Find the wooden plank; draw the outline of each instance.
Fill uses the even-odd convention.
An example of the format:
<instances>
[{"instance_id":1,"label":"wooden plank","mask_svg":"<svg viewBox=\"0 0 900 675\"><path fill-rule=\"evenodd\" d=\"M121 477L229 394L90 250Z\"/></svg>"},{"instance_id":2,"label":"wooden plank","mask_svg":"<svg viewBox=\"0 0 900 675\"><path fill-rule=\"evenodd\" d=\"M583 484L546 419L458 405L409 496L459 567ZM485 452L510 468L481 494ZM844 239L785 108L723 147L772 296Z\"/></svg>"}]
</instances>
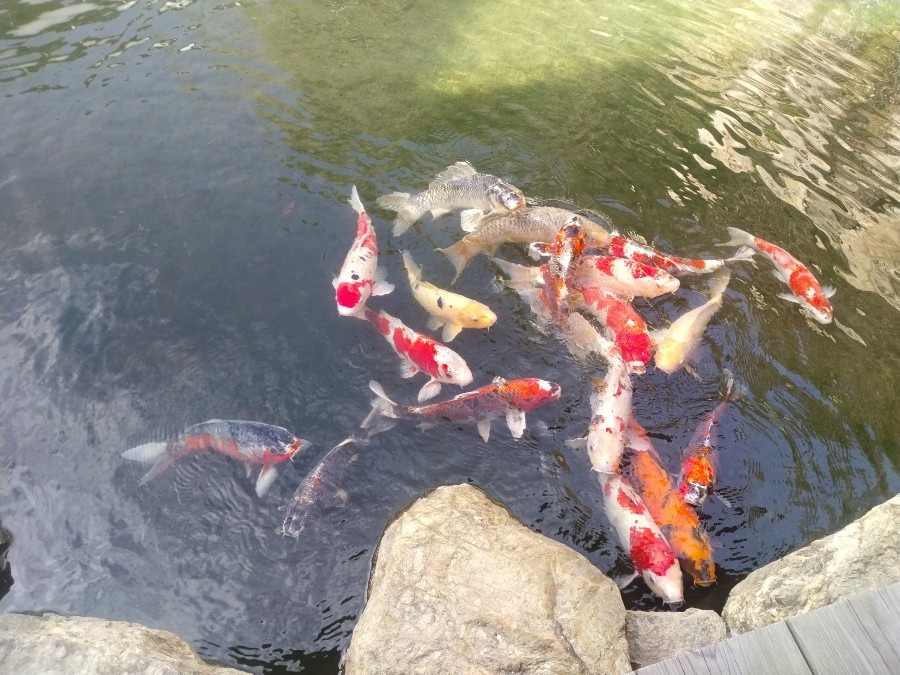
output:
<instances>
[{"instance_id":1,"label":"wooden plank","mask_svg":"<svg viewBox=\"0 0 900 675\"><path fill-rule=\"evenodd\" d=\"M762 673L778 673L782 675L813 675L787 626L782 622L752 632L737 636L693 652L688 652L671 659L639 669L636 673L640 675L758 675Z\"/></svg>"},{"instance_id":2,"label":"wooden plank","mask_svg":"<svg viewBox=\"0 0 900 675\"><path fill-rule=\"evenodd\" d=\"M879 608L875 601L878 592L874 591L850 600L846 600L788 619L787 623L812 671L817 674L840 673L844 675L894 675L900 671L900 661L889 637L873 614L871 608ZM886 602L883 610L888 609Z\"/></svg>"}]
</instances>

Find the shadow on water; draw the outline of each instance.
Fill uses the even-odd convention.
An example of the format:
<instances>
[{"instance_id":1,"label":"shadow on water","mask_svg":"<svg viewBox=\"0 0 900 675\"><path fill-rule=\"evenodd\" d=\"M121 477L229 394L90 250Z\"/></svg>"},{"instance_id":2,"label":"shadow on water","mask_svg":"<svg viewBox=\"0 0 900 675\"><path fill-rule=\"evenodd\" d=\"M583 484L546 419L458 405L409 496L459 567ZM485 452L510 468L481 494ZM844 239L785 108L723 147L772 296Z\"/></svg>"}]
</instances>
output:
<instances>
[{"instance_id":1,"label":"shadow on water","mask_svg":"<svg viewBox=\"0 0 900 675\"><path fill-rule=\"evenodd\" d=\"M17 3L0 15L5 43L0 81L9 108L1 151L13 175L2 174L0 328L3 343L2 514L17 536L9 555L17 578L4 606L15 610L51 608L139 621L184 635L207 658L263 672L335 672L363 603L369 563L385 521L436 484L471 482L484 488L533 529L566 543L610 575L626 577L630 566L611 535L586 458L564 445L587 424L588 372L532 327L529 314L484 260L473 261L457 287L495 307L502 320L486 334L467 331L455 341L482 383L495 374L551 377L564 387L560 405L531 415L521 443L498 424L488 445L469 428L399 429L374 439L347 473L348 504L327 513L297 541L275 536L279 511L304 473L366 414L369 378L406 402L412 390L368 325L334 316L330 280L345 252L353 218L345 198L355 182L382 235L391 217L374 206L375 197L391 190L420 190L435 173L459 158L511 180L531 196L602 212L619 228L679 254L719 256L726 226L738 226L784 245L837 289L835 326L819 327L775 295L785 289L760 265L736 269L725 302L700 350L700 383L683 372L667 377L653 370L635 382L635 415L648 429L671 474L701 417L719 400L723 365L729 367L749 390L720 420L720 481L733 507L709 500L701 517L718 544L719 587L688 590L689 605L720 610L729 589L752 570L838 528L900 489L900 422L896 417L898 350L897 170L900 165L900 111L895 60L900 20L894 3L527 3L299 3L274 0L253 5L180 2L98 3L75 17L60 3ZM147 486L136 487L142 472L117 455L130 445L169 437L189 424L213 417L249 418L287 426L314 440L314 449L285 470L265 500L256 499L241 467L221 456L185 460ZM459 238L458 226L449 218L420 224L402 239L382 239L382 261L399 287L377 305L414 323L424 320L408 296L399 250L408 247L434 283L449 284L450 267L434 250ZM703 301L705 282L687 281L678 296L635 305L655 328ZM659 609L642 585L625 592L630 607ZM74 121L64 136L45 132L61 118ZM521 251L506 249L503 256L525 263Z\"/></svg>"}]
</instances>

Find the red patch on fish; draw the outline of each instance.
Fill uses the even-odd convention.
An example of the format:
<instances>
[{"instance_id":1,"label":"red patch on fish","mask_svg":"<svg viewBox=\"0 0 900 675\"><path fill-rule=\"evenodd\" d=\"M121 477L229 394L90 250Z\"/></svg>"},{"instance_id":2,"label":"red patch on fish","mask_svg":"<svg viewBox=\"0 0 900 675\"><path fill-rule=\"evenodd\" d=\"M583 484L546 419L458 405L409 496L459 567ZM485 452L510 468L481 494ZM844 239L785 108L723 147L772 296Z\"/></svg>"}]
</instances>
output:
<instances>
[{"instance_id":1,"label":"red patch on fish","mask_svg":"<svg viewBox=\"0 0 900 675\"><path fill-rule=\"evenodd\" d=\"M620 487L617 497L617 501L621 507L635 514L643 514L646 510L643 504L633 498L624 490ZM608 432L612 433L612 429L607 429Z\"/></svg>"},{"instance_id":2,"label":"red patch on fish","mask_svg":"<svg viewBox=\"0 0 900 675\"><path fill-rule=\"evenodd\" d=\"M365 318L383 335L388 336L390 332L390 320L386 317L367 308L365 310Z\"/></svg>"},{"instance_id":3,"label":"red patch on fish","mask_svg":"<svg viewBox=\"0 0 900 675\"><path fill-rule=\"evenodd\" d=\"M336 291L336 300L341 307L352 308L358 305L362 298L361 288L370 282L361 281L352 283L343 283L339 285Z\"/></svg>"},{"instance_id":4,"label":"red patch on fish","mask_svg":"<svg viewBox=\"0 0 900 675\"><path fill-rule=\"evenodd\" d=\"M665 576L667 572L675 563L675 557L671 548L662 537L649 528L633 526L630 531L630 556L635 567L638 572L648 570L659 576Z\"/></svg>"},{"instance_id":5,"label":"red patch on fish","mask_svg":"<svg viewBox=\"0 0 900 675\"><path fill-rule=\"evenodd\" d=\"M405 355L414 363L430 375L438 375L437 346L435 342L424 339L410 339L406 332L400 328L395 328L392 335L393 343L398 353Z\"/></svg>"}]
</instances>

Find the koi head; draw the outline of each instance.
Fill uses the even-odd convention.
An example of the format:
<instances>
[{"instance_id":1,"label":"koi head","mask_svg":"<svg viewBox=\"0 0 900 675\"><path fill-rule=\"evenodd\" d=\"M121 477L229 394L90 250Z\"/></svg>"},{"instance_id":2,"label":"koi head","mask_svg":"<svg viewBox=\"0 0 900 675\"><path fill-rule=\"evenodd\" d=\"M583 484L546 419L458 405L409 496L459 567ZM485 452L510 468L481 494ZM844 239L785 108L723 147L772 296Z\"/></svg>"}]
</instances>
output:
<instances>
[{"instance_id":1,"label":"koi head","mask_svg":"<svg viewBox=\"0 0 900 675\"><path fill-rule=\"evenodd\" d=\"M488 191L489 202L494 210L505 211L514 211L525 206L526 202L524 194L519 189L512 185L503 181L499 181L490 187Z\"/></svg>"},{"instance_id":2,"label":"koi head","mask_svg":"<svg viewBox=\"0 0 900 675\"><path fill-rule=\"evenodd\" d=\"M714 488L716 477L714 468L709 458L709 452L686 458L683 464L679 484L679 491L687 504L697 507L701 506Z\"/></svg>"},{"instance_id":3,"label":"koi head","mask_svg":"<svg viewBox=\"0 0 900 675\"><path fill-rule=\"evenodd\" d=\"M299 438L295 438L292 443L285 447L283 454L292 461L295 456L310 445L310 442Z\"/></svg>"},{"instance_id":4,"label":"koi head","mask_svg":"<svg viewBox=\"0 0 900 675\"><path fill-rule=\"evenodd\" d=\"M444 382L461 386L465 386L469 384L473 381L473 376L467 364L463 358L451 350L447 350L447 353L443 353L438 356L437 361L438 374L437 379Z\"/></svg>"},{"instance_id":5,"label":"koi head","mask_svg":"<svg viewBox=\"0 0 900 675\"><path fill-rule=\"evenodd\" d=\"M343 281L337 284L335 294L338 312L342 316L348 316L357 314L361 305L366 301L371 290L371 282L360 280L359 275L354 273L351 278L351 281Z\"/></svg>"},{"instance_id":6,"label":"koi head","mask_svg":"<svg viewBox=\"0 0 900 675\"><path fill-rule=\"evenodd\" d=\"M505 397L512 406L525 412L535 409L558 399L562 393L559 384L539 379L531 378L524 378L507 382L500 385Z\"/></svg>"}]
</instances>

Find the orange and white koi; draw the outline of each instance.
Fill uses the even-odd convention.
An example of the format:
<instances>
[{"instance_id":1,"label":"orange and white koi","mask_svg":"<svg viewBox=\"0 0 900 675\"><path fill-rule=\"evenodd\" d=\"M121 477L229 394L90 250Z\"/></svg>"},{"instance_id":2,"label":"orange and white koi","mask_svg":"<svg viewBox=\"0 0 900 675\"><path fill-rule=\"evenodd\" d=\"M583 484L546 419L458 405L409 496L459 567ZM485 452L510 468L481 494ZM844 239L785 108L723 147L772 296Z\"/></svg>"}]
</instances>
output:
<instances>
[{"instance_id":1,"label":"orange and white koi","mask_svg":"<svg viewBox=\"0 0 900 675\"><path fill-rule=\"evenodd\" d=\"M610 365L603 381L595 381L595 389L591 396L591 409L592 413L586 437L565 441L569 447L586 448L593 470L602 473L618 473L624 450L627 424L632 415L632 385L627 366L617 348L612 346L605 352Z\"/></svg>"},{"instance_id":2,"label":"orange and white koi","mask_svg":"<svg viewBox=\"0 0 900 675\"><path fill-rule=\"evenodd\" d=\"M692 577L696 586L708 586L715 583L716 577L713 550L707 534L701 526L696 511L687 504L681 494L674 488L666 471L658 462L658 457L650 445L650 451L646 450L649 440L645 431L632 419L629 428L627 444L632 450L625 455L624 472L641 498L680 562L683 571Z\"/></svg>"},{"instance_id":3,"label":"orange and white koi","mask_svg":"<svg viewBox=\"0 0 900 675\"><path fill-rule=\"evenodd\" d=\"M677 276L708 274L717 271L730 262L752 260L754 253L753 249L747 246L742 246L731 258L721 259L688 259L663 253L651 247L634 241L614 232L608 246L609 254L617 257L626 258L657 267Z\"/></svg>"},{"instance_id":4,"label":"orange and white koi","mask_svg":"<svg viewBox=\"0 0 900 675\"><path fill-rule=\"evenodd\" d=\"M177 439L161 442L153 442L137 446L121 453L125 459L154 464L141 481L140 486L161 474L180 458L192 454L209 451L218 452L245 463L248 477L254 465L262 465L255 486L256 494L261 498L277 477L277 465L292 459L300 452L309 446L310 442L296 437L285 428L258 422L215 419L188 427Z\"/></svg>"},{"instance_id":5,"label":"orange and white koi","mask_svg":"<svg viewBox=\"0 0 900 675\"><path fill-rule=\"evenodd\" d=\"M656 333L656 348L655 361L657 368L671 375L683 366L699 343L710 320L722 305L725 290L730 278L730 270L725 268L711 277L709 283L712 294L706 303L687 312L678 318L666 329Z\"/></svg>"},{"instance_id":6,"label":"orange and white koi","mask_svg":"<svg viewBox=\"0 0 900 675\"><path fill-rule=\"evenodd\" d=\"M523 378L507 381L497 376L492 383L473 391L461 394L449 400L425 406L408 406L396 404L387 397L379 383L372 381L368 384L377 397L372 403L372 410L361 426L371 435L390 428L401 418L419 419L421 430L440 422L475 423L480 435L486 443L489 439L491 422L495 417L504 416L513 438L521 438L526 425L525 413L557 400L561 395L559 384L535 378Z\"/></svg>"},{"instance_id":7,"label":"orange and white koi","mask_svg":"<svg viewBox=\"0 0 900 675\"><path fill-rule=\"evenodd\" d=\"M358 214L356 237L346 257L339 274L333 281L338 312L342 316L354 316L361 318L366 302L371 295L379 296L389 293L394 289L393 285L385 281L384 269L378 267L378 250L376 236L373 224L360 200L355 185L351 189L350 203Z\"/></svg>"},{"instance_id":8,"label":"orange and white koi","mask_svg":"<svg viewBox=\"0 0 900 675\"><path fill-rule=\"evenodd\" d=\"M717 441L714 432L714 428L722 414L729 404L741 397L742 392L735 388L733 375L726 369L727 383L726 393L723 399L713 410L706 414L697 428L691 441L682 454L682 464L678 480L680 493L686 502L696 507L702 506L707 496L714 492L716 481L716 472L718 460Z\"/></svg>"},{"instance_id":9,"label":"orange and white koi","mask_svg":"<svg viewBox=\"0 0 900 675\"><path fill-rule=\"evenodd\" d=\"M428 282L422 280L422 269L417 266L408 252L404 251L402 255L413 295L417 302L429 313L428 328L434 330L443 327L442 338L445 342L452 341L463 328L477 329L491 327L496 321L497 317L489 307L473 299L439 288Z\"/></svg>"},{"instance_id":10,"label":"orange and white koi","mask_svg":"<svg viewBox=\"0 0 900 675\"><path fill-rule=\"evenodd\" d=\"M769 259L775 267L772 274L780 280L788 284L792 292L778 294L781 298L798 304L813 318L821 324L830 324L833 318L833 309L828 300L835 292L834 287L822 287L807 267L788 252L774 244L734 227L728 227L727 230L732 238L726 243L721 245L741 244L751 247Z\"/></svg>"},{"instance_id":11,"label":"orange and white koi","mask_svg":"<svg viewBox=\"0 0 900 675\"><path fill-rule=\"evenodd\" d=\"M585 287L595 287L615 293L627 298L638 296L652 298L678 290L680 283L678 279L662 269L633 260L601 255L584 255L575 269L573 277L575 282Z\"/></svg>"},{"instance_id":12,"label":"orange and white koi","mask_svg":"<svg viewBox=\"0 0 900 675\"><path fill-rule=\"evenodd\" d=\"M421 371L432 378L419 390L418 399L420 403L432 398L439 393L442 384L469 385L473 380L473 376L464 359L453 350L427 336L412 330L397 318L382 310L378 312L365 308L363 317L384 336L401 360L401 376L408 379Z\"/></svg>"},{"instance_id":13,"label":"orange and white koi","mask_svg":"<svg viewBox=\"0 0 900 675\"><path fill-rule=\"evenodd\" d=\"M586 244L586 233L580 216L573 214L562 226L552 243L532 242L529 248L538 254L549 257L546 267L542 267L541 287L542 305L548 309L554 324L563 326L570 311L568 280L574 267L580 259Z\"/></svg>"},{"instance_id":14,"label":"orange and white koi","mask_svg":"<svg viewBox=\"0 0 900 675\"><path fill-rule=\"evenodd\" d=\"M683 602L683 577L674 552L650 514L646 506L625 477L614 473L598 473L598 479L601 486L605 511L618 536L621 543L628 553L637 573L641 575L649 588L669 605L678 606Z\"/></svg>"},{"instance_id":15,"label":"orange and white koi","mask_svg":"<svg viewBox=\"0 0 900 675\"><path fill-rule=\"evenodd\" d=\"M629 301L610 291L588 286L576 288L577 305L588 311L596 317L614 340L628 368L629 373L643 374L652 357L651 340L646 324L634 309Z\"/></svg>"}]
</instances>

